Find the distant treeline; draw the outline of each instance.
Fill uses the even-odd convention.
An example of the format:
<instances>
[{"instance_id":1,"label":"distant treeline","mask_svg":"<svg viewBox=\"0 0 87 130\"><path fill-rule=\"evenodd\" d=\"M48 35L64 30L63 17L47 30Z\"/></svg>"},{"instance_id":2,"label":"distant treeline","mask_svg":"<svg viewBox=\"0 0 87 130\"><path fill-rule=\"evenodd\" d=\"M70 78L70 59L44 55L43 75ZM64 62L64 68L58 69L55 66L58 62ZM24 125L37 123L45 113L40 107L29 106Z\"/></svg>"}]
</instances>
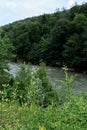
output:
<instances>
[{"instance_id":1,"label":"distant treeline","mask_svg":"<svg viewBox=\"0 0 87 130\"><path fill-rule=\"evenodd\" d=\"M24 20L14 22L14 23L7 25L6 25L2 27L4 31L10 39L11 43L15 46L15 50L14 52L16 55L16 59L20 59L24 61L29 62L33 64L38 64L40 60L44 61L47 65L56 66L61 66L65 65L70 68L80 69L85 70L87 70L87 22L87 3L85 3L81 5L76 5L72 7L72 8L68 10L64 9L61 11L57 10L55 13L51 14L44 14L37 17L28 18Z\"/></svg>"}]
</instances>

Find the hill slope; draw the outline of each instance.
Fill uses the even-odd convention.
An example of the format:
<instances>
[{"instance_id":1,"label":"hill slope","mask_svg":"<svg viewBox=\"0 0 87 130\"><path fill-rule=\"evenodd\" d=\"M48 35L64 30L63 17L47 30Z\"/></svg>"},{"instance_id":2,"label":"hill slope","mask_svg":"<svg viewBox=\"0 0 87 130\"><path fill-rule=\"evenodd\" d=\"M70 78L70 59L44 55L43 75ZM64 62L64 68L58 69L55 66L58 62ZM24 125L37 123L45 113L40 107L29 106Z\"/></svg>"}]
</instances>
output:
<instances>
[{"instance_id":1,"label":"hill slope","mask_svg":"<svg viewBox=\"0 0 87 130\"><path fill-rule=\"evenodd\" d=\"M15 47L16 58L24 61L33 63L34 64L38 64L40 60L42 60L48 65L57 66L61 66L66 65L69 67L77 69L83 69L87 70L86 63L87 65L87 3L86 3L82 5L76 5L72 7L72 8L68 10L58 11L53 14L44 14L40 16L36 17L28 18L24 20L21 20L5 26L3 26L4 31L8 36L10 39L10 40Z\"/></svg>"}]
</instances>

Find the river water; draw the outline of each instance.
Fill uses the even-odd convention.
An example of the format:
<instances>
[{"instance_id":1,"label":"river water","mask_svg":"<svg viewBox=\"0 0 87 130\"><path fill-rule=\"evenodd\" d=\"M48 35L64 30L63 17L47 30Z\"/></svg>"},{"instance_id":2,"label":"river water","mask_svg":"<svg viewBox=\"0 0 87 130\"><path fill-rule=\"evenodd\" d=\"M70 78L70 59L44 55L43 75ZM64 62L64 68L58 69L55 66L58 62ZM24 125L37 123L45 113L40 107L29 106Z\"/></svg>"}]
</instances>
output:
<instances>
[{"instance_id":1,"label":"river water","mask_svg":"<svg viewBox=\"0 0 87 130\"><path fill-rule=\"evenodd\" d=\"M56 81L61 79L64 80L64 71L58 68L54 67L46 67L47 72L50 80L54 87L54 88L58 89L60 87L60 83ZM74 92L79 93L83 92L87 93L87 74L78 73L73 83L73 84L72 88ZM10 73L14 75L14 77L16 73L19 69L19 65L15 63L11 63L9 64L10 66ZM69 72L70 75L76 75L76 73L74 72ZM32 66L32 68L35 68L35 66Z\"/></svg>"}]
</instances>

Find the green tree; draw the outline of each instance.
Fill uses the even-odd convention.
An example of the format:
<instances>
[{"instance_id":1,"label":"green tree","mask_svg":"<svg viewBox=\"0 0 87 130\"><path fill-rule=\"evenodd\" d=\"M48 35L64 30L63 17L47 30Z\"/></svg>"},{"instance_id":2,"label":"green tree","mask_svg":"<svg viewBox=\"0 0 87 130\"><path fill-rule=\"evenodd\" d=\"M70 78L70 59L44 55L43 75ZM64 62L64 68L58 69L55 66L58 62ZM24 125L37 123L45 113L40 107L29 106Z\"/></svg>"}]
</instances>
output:
<instances>
[{"instance_id":1,"label":"green tree","mask_svg":"<svg viewBox=\"0 0 87 130\"><path fill-rule=\"evenodd\" d=\"M6 35L4 35L4 33L2 29L0 27L0 90L3 89L3 84L8 83L10 80L10 74L7 72L9 68L8 65L8 63L11 58L13 58L12 51L13 51L13 47L10 42L10 41Z\"/></svg>"},{"instance_id":2,"label":"green tree","mask_svg":"<svg viewBox=\"0 0 87 130\"><path fill-rule=\"evenodd\" d=\"M31 43L36 43L40 41L41 33L41 25L37 20L36 22L32 22L30 27L29 30L29 38Z\"/></svg>"},{"instance_id":3,"label":"green tree","mask_svg":"<svg viewBox=\"0 0 87 130\"><path fill-rule=\"evenodd\" d=\"M71 32L71 35L68 39L64 46L65 49L63 53L65 64L66 64L70 67L78 68L79 66L80 70L82 68L86 68L87 58L87 54L86 56L87 52L87 36L86 38L87 34L87 19L85 15L81 14L77 14L74 19L72 23L73 27L73 32Z\"/></svg>"},{"instance_id":4,"label":"green tree","mask_svg":"<svg viewBox=\"0 0 87 130\"><path fill-rule=\"evenodd\" d=\"M73 20L75 16L75 15L80 13L80 6L76 4L76 5L71 8L70 11L70 19Z\"/></svg>"},{"instance_id":5,"label":"green tree","mask_svg":"<svg viewBox=\"0 0 87 130\"><path fill-rule=\"evenodd\" d=\"M63 45L66 41L69 34L70 35L69 33L70 23L67 19L59 19L52 30L51 37L52 37L51 40L50 46L48 46L48 55L50 59L50 63L53 65L57 65L60 66L61 64L61 53L63 50Z\"/></svg>"},{"instance_id":6,"label":"green tree","mask_svg":"<svg viewBox=\"0 0 87 130\"><path fill-rule=\"evenodd\" d=\"M41 83L41 85L39 85L39 89L41 90L41 94L40 105L45 106L43 107L47 107L50 103L51 105L53 101L55 105L56 104L58 99L57 96L57 94L53 89L52 85L49 80L48 75L45 69L45 64L42 62L41 62L39 67L37 68L36 69L36 76L34 76L38 79L40 79Z\"/></svg>"}]
</instances>

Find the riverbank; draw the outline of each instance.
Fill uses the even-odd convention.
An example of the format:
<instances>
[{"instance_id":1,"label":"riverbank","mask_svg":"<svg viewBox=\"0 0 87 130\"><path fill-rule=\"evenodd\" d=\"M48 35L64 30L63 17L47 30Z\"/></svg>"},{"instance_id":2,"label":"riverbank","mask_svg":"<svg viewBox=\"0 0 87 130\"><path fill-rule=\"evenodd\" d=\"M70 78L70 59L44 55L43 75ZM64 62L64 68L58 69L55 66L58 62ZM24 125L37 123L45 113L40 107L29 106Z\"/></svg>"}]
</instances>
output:
<instances>
[{"instance_id":1,"label":"riverbank","mask_svg":"<svg viewBox=\"0 0 87 130\"><path fill-rule=\"evenodd\" d=\"M78 74L80 73L83 74L87 74L87 70L82 70L78 68L77 69L71 68L67 68L67 66L53 66L46 65L46 68L53 68L57 69L64 70L65 68L66 67L69 72L79 73ZM9 63L14 64L23 64L24 63L31 66L38 66L40 64L33 64L29 62L26 62L22 60L17 59L19 60L17 60Z\"/></svg>"}]
</instances>

